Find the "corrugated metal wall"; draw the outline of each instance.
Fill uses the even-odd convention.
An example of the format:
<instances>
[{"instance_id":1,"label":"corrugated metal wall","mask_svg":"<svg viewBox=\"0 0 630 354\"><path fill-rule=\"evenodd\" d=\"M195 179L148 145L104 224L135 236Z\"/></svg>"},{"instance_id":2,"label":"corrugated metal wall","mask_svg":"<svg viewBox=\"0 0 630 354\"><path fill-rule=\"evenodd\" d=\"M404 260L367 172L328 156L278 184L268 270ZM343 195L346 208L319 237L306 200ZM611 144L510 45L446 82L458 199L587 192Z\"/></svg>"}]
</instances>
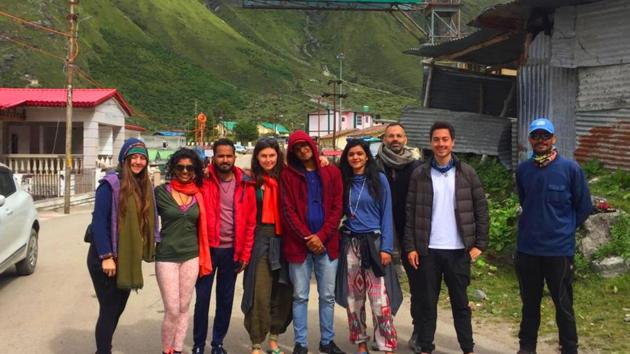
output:
<instances>
[{"instance_id":1,"label":"corrugated metal wall","mask_svg":"<svg viewBox=\"0 0 630 354\"><path fill-rule=\"evenodd\" d=\"M630 170L630 149L624 148L630 146L630 20L630 2L623 0L608 0L590 4L559 8L554 14L554 30L552 44L553 51L551 61L552 65L573 68L577 67L578 84L576 97L575 146L575 159L582 162L598 158L606 167Z\"/></svg>"},{"instance_id":2,"label":"corrugated metal wall","mask_svg":"<svg viewBox=\"0 0 630 354\"><path fill-rule=\"evenodd\" d=\"M618 109L625 107L630 107L630 64L615 65L583 68L578 68L579 86L577 100L577 111L594 111Z\"/></svg>"},{"instance_id":3,"label":"corrugated metal wall","mask_svg":"<svg viewBox=\"0 0 630 354\"><path fill-rule=\"evenodd\" d=\"M601 161L606 167L613 168L620 168L626 170L630 170L630 149L628 149L630 142L630 108L606 111L578 112L576 121L577 139L577 149L575 153L576 160L583 162L594 159Z\"/></svg>"},{"instance_id":4,"label":"corrugated metal wall","mask_svg":"<svg viewBox=\"0 0 630 354\"><path fill-rule=\"evenodd\" d=\"M512 119L466 112L458 112L438 109L414 107L409 107L403 110L400 121L405 127L410 145L430 150L431 146L429 137L430 128L435 121L445 121L451 123L455 129L455 140L454 151L461 153L471 153L482 155L497 156L507 169L512 167Z\"/></svg>"},{"instance_id":5,"label":"corrugated metal wall","mask_svg":"<svg viewBox=\"0 0 630 354\"><path fill-rule=\"evenodd\" d=\"M532 151L527 138L529 125L535 118L546 117L554 123L558 137L557 147L561 155L572 159L575 148L575 112L577 81L576 70L550 66L551 50L551 38L540 32L532 42L529 48L527 63L519 68L518 79L518 106L519 110L518 133L518 156L521 161L527 159Z\"/></svg>"},{"instance_id":6,"label":"corrugated metal wall","mask_svg":"<svg viewBox=\"0 0 630 354\"><path fill-rule=\"evenodd\" d=\"M554 17L553 51L552 65L572 68L579 67L613 65L625 63L630 63L630 5L630 1L624 0L607 0L583 5L562 7L556 10Z\"/></svg>"},{"instance_id":7,"label":"corrugated metal wall","mask_svg":"<svg viewBox=\"0 0 630 354\"><path fill-rule=\"evenodd\" d=\"M509 94L515 79L514 77L492 75L488 75L452 68L434 65L430 86L428 107L457 111L472 112L498 116L501 112L505 101ZM509 104L506 116L516 117L516 102L515 95ZM429 68L424 68L423 93L425 92L428 79Z\"/></svg>"}]
</instances>

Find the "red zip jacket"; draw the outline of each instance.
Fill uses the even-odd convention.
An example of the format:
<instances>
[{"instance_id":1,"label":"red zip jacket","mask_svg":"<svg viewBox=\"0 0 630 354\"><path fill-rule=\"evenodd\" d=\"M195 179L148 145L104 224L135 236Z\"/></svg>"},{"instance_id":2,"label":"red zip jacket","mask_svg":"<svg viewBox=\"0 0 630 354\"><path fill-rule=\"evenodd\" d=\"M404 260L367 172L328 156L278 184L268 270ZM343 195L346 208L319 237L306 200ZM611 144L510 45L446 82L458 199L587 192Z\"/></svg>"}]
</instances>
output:
<instances>
[{"instance_id":1,"label":"red zip jacket","mask_svg":"<svg viewBox=\"0 0 630 354\"><path fill-rule=\"evenodd\" d=\"M234 261L248 264L250 259L254 240L254 231L256 224L256 207L255 190L252 185L246 181L250 178L243 174L240 168L234 167L233 169L235 181L234 210L234 230L235 234L234 247ZM208 232L209 243L210 247L218 247L220 242L220 199L219 180L213 164L208 166L209 177L205 179L202 189L204 199L206 203Z\"/></svg>"},{"instance_id":2,"label":"red zip jacket","mask_svg":"<svg viewBox=\"0 0 630 354\"><path fill-rule=\"evenodd\" d=\"M342 215L343 201L343 190L341 174L338 168L333 165L321 167L319 163L317 145L304 131L298 130L290 135L288 144L287 155L288 166L281 172L281 197L283 229L285 233L283 247L285 259L290 263L303 263L308 252L306 245L305 237L315 233L326 247L328 257L332 260L338 258L339 248L339 225ZM323 200L324 223L319 231L313 232L309 228L307 222L307 214L308 196L307 183L301 163L293 153L293 146L298 141L305 141L310 145L313 152L313 157L317 165L322 186Z\"/></svg>"}]
</instances>

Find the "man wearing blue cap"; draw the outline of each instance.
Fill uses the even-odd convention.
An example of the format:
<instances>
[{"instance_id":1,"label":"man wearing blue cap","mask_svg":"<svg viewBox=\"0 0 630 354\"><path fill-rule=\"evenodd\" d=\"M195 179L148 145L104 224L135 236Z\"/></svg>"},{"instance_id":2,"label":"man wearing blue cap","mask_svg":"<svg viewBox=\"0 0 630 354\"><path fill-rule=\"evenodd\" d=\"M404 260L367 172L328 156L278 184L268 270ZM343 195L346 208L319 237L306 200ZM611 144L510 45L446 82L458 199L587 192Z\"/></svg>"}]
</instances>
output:
<instances>
[{"instance_id":1,"label":"man wearing blue cap","mask_svg":"<svg viewBox=\"0 0 630 354\"><path fill-rule=\"evenodd\" d=\"M519 220L515 264L523 307L519 334L520 348L517 354L536 354L537 334L540 323L540 306L545 281L556 308L556 317L562 354L578 354L578 342L575 317L573 309L573 291L572 287L574 266L575 243L575 231L588 217L592 209L589 189L583 172L577 163L560 156L554 146L557 140L553 124L547 119L541 118L533 121L528 128L529 140L533 150L532 158L519 164L516 174L516 180L522 213Z\"/></svg>"}]
</instances>

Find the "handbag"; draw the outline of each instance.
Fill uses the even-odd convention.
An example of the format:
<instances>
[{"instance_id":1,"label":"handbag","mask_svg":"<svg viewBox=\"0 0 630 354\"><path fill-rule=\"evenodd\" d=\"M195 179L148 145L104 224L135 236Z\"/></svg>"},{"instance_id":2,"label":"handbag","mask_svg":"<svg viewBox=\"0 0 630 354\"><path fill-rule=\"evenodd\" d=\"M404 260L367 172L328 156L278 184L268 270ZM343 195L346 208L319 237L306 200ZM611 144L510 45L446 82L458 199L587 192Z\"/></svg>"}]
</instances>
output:
<instances>
[{"instance_id":1,"label":"handbag","mask_svg":"<svg viewBox=\"0 0 630 354\"><path fill-rule=\"evenodd\" d=\"M93 237L92 224L89 224L86 229L84 237L84 242L88 243L92 243Z\"/></svg>"}]
</instances>

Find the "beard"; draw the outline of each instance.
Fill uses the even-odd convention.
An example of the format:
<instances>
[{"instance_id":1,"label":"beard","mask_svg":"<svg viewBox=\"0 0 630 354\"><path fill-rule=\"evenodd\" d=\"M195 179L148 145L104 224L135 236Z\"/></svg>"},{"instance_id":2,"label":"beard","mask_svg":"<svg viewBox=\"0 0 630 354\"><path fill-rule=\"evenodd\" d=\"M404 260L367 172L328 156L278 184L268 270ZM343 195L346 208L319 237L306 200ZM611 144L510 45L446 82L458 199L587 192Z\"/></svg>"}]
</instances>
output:
<instances>
[{"instance_id":1,"label":"beard","mask_svg":"<svg viewBox=\"0 0 630 354\"><path fill-rule=\"evenodd\" d=\"M221 164L215 164L215 168L218 169L216 170L222 173L227 173L231 171L233 167L233 164L225 163Z\"/></svg>"},{"instance_id":2,"label":"beard","mask_svg":"<svg viewBox=\"0 0 630 354\"><path fill-rule=\"evenodd\" d=\"M400 154L403 150L405 145L396 143L397 144L391 144L386 146L390 149L390 150L397 154Z\"/></svg>"}]
</instances>

